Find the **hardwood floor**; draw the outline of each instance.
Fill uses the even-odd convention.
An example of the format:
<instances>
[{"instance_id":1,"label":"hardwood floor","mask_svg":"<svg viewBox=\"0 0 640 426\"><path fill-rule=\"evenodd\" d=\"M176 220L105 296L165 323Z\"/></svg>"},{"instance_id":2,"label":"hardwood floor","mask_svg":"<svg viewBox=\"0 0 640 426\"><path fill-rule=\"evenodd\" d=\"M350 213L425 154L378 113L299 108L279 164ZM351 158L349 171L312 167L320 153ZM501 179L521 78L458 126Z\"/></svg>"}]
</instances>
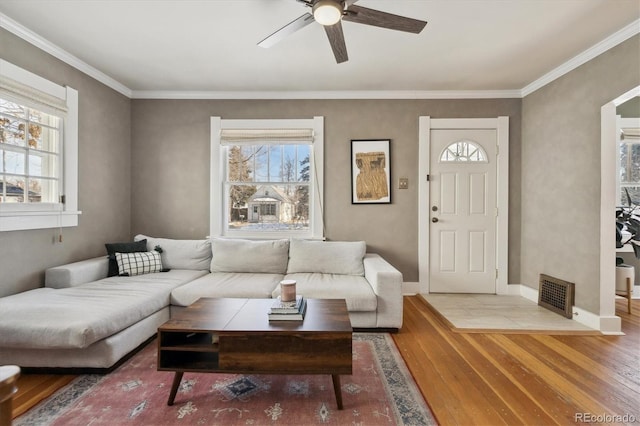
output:
<instances>
[{"instance_id":1,"label":"hardwood floor","mask_svg":"<svg viewBox=\"0 0 640 426\"><path fill-rule=\"evenodd\" d=\"M635 416L635 423L640 421L640 300L633 300L633 315L626 312L626 300L618 301L616 314L622 318L622 326L625 336L579 336L532 334L457 333L452 331L429 307L420 296L405 297L405 315L403 329L393 337L408 366L439 423L443 425L555 425L575 424L578 419L587 420L587 416ZM74 376L24 375L19 379L19 391L14 401L14 415L19 415L56 390L72 380ZM607 423L634 423L630 417L612 418L603 419Z\"/></svg>"},{"instance_id":2,"label":"hardwood floor","mask_svg":"<svg viewBox=\"0 0 640 426\"><path fill-rule=\"evenodd\" d=\"M580 336L532 334L501 334L481 333L467 334L451 331L418 295L405 298L405 321L402 330L393 337L407 364L439 423L445 425L498 425L502 424L561 425L573 424L590 416L607 415L632 416L640 423L640 301L633 300L633 314L626 314L626 301L617 302L616 312L622 319L622 328L626 336ZM604 423L625 423L624 418L612 418Z\"/></svg>"},{"instance_id":3,"label":"hardwood floor","mask_svg":"<svg viewBox=\"0 0 640 426\"><path fill-rule=\"evenodd\" d=\"M73 380L77 376L69 375L53 375L31 374L22 374L18 381L18 391L13 400L13 416L14 418L24 413L33 406Z\"/></svg>"}]
</instances>

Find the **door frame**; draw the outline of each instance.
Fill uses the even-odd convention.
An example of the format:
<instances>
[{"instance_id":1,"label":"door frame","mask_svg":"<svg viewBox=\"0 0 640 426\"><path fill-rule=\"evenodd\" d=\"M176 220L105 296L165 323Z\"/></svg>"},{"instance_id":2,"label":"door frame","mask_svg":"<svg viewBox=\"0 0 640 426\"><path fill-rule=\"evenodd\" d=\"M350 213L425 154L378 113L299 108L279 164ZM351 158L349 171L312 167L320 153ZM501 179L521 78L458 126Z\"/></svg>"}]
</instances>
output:
<instances>
[{"instance_id":1,"label":"door frame","mask_svg":"<svg viewBox=\"0 0 640 426\"><path fill-rule=\"evenodd\" d=\"M640 96L640 86L637 86L601 107L601 135L600 205L600 272L599 323L593 326L606 334L621 334L621 318L616 315L615 302L615 233L613 225L613 215L616 204L616 176L617 166L616 153L618 149L617 118L617 106L636 96Z\"/></svg>"},{"instance_id":2,"label":"door frame","mask_svg":"<svg viewBox=\"0 0 640 426\"><path fill-rule=\"evenodd\" d=\"M430 192L428 177L430 170L430 131L436 129L487 129L496 130L497 144L497 202L496 245L496 267L497 271L496 286L496 294L508 294L508 246L509 180L509 117L503 116L495 118L441 119L434 119L429 116L419 116L419 173L418 186L419 198L418 202L419 234L418 248L419 264L419 281L420 293L426 294L430 292L429 273L430 269L429 260L430 253L429 242Z\"/></svg>"}]
</instances>

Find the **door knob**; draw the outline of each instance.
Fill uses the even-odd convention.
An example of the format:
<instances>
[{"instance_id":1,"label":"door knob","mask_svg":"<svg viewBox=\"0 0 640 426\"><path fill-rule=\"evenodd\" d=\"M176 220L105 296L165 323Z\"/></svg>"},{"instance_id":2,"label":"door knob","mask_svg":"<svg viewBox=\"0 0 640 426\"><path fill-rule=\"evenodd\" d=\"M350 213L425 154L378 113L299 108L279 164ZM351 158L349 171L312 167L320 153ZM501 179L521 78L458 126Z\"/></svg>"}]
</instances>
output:
<instances>
[{"instance_id":1,"label":"door knob","mask_svg":"<svg viewBox=\"0 0 640 426\"><path fill-rule=\"evenodd\" d=\"M432 217L432 222L435 223L436 223L440 220L436 217L434 217L433 219Z\"/></svg>"}]
</instances>

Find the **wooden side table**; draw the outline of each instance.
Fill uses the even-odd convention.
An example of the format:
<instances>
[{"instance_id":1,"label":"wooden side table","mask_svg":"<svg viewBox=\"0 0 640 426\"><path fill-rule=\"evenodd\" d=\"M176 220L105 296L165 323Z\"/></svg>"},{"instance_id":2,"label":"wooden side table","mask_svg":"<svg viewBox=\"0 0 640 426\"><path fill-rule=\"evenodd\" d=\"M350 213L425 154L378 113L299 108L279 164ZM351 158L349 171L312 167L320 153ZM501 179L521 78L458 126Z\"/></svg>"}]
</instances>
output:
<instances>
[{"instance_id":1,"label":"wooden side table","mask_svg":"<svg viewBox=\"0 0 640 426\"><path fill-rule=\"evenodd\" d=\"M0 426L9 426L12 422L12 402L13 396L17 391L17 381L20 374L20 367L13 365L6 366L0 366Z\"/></svg>"}]
</instances>

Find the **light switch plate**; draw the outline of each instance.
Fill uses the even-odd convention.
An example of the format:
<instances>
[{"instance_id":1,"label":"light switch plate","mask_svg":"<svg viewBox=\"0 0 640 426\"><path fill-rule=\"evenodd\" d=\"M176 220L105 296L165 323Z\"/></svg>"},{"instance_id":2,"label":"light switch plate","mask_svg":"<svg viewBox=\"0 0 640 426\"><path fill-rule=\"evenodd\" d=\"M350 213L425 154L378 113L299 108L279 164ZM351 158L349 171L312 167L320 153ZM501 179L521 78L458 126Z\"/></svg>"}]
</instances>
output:
<instances>
[{"instance_id":1,"label":"light switch plate","mask_svg":"<svg viewBox=\"0 0 640 426\"><path fill-rule=\"evenodd\" d=\"M398 185L398 189L408 189L409 181L409 179L407 178L399 178Z\"/></svg>"}]
</instances>

